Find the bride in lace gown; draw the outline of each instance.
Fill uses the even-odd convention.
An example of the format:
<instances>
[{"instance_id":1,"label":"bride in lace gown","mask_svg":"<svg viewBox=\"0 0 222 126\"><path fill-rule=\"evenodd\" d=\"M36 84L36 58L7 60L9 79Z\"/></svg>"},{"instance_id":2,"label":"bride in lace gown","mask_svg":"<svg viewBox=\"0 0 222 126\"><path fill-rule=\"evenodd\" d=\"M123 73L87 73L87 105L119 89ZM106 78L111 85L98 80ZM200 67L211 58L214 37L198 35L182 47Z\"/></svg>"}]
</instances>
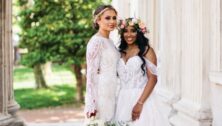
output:
<instances>
[{"instance_id":1,"label":"bride in lace gown","mask_svg":"<svg viewBox=\"0 0 222 126\"><path fill-rule=\"evenodd\" d=\"M105 121L109 121L113 119L115 111L116 97L117 77L117 73L116 66L117 68L117 63L120 57L118 50L115 47L113 41L109 37L109 33L116 27L117 21L117 12L112 6L108 5L103 5L98 7L94 13L94 27L99 31L89 40L87 47L86 57L87 63L87 82L86 86L85 105L85 111L87 118L96 117L96 119L100 119Z\"/></svg>"},{"instance_id":2,"label":"bride in lace gown","mask_svg":"<svg viewBox=\"0 0 222 126\"><path fill-rule=\"evenodd\" d=\"M146 32L146 28L140 20L136 19L128 18L128 19L120 21L119 25L119 29L121 36L121 42L119 47L121 53L121 58L118 64L118 68L117 69L120 80L120 90L118 96L117 106L115 118L116 122L132 122L130 126L165 126L168 124L165 123L163 118L159 111L155 96L156 95L153 90L157 81L157 70L156 65L157 61L156 56L154 50L150 47L148 43L148 39L144 35Z\"/></svg>"}]
</instances>

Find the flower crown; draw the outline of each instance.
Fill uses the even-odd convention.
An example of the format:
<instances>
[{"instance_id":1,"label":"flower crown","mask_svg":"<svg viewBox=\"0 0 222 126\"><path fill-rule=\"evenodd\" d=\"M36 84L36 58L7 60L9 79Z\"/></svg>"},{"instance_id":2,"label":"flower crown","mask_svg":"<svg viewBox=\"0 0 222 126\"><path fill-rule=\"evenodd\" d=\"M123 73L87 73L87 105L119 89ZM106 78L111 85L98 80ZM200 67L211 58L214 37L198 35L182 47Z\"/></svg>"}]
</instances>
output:
<instances>
[{"instance_id":1,"label":"flower crown","mask_svg":"<svg viewBox=\"0 0 222 126\"><path fill-rule=\"evenodd\" d=\"M119 20L118 25L118 29L121 34L127 26L132 26L138 31L144 33L142 34L148 33L148 32L147 28L146 28L144 23L139 19L133 18L128 18L123 20L121 20L123 19Z\"/></svg>"}]
</instances>

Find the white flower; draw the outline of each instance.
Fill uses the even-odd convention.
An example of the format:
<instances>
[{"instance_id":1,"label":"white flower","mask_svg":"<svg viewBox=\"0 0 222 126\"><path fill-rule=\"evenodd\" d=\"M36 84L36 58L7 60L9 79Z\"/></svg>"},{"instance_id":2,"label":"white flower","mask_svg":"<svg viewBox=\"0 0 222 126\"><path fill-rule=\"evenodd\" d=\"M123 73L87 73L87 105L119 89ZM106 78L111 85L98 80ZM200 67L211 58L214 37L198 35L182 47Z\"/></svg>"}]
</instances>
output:
<instances>
[{"instance_id":1,"label":"white flower","mask_svg":"<svg viewBox=\"0 0 222 126\"><path fill-rule=\"evenodd\" d=\"M133 18L132 21L135 25L137 23L137 19L135 18Z\"/></svg>"},{"instance_id":2,"label":"white flower","mask_svg":"<svg viewBox=\"0 0 222 126\"><path fill-rule=\"evenodd\" d=\"M87 119L85 122L84 126L105 126L105 121L99 119L89 118L91 119Z\"/></svg>"},{"instance_id":3,"label":"white flower","mask_svg":"<svg viewBox=\"0 0 222 126\"><path fill-rule=\"evenodd\" d=\"M95 123L99 125L97 126L106 126L104 124L106 123L102 120L94 120Z\"/></svg>"},{"instance_id":4,"label":"white flower","mask_svg":"<svg viewBox=\"0 0 222 126\"><path fill-rule=\"evenodd\" d=\"M131 21L129 21L129 26L133 26L135 24Z\"/></svg>"}]
</instances>

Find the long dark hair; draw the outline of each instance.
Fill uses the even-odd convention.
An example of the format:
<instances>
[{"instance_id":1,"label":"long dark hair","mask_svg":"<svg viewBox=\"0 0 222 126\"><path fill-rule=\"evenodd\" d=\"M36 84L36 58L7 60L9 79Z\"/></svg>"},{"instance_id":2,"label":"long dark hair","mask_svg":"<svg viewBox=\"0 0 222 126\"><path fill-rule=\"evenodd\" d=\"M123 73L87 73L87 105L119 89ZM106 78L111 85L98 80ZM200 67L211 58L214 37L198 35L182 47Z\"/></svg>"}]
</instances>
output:
<instances>
[{"instance_id":1,"label":"long dark hair","mask_svg":"<svg viewBox=\"0 0 222 126\"><path fill-rule=\"evenodd\" d=\"M150 47L149 43L149 39L146 37L144 35L141 31L136 30L137 34L136 40L135 43L138 47L139 48L139 52L138 55L141 59L143 63L142 62L141 68L144 73L145 76L145 70L146 62L144 58L144 56L148 51ZM128 45L124 38L124 33L123 31L120 35L121 41L120 39L119 51L122 53L126 54L126 51L125 51L128 47Z\"/></svg>"},{"instance_id":2,"label":"long dark hair","mask_svg":"<svg viewBox=\"0 0 222 126\"><path fill-rule=\"evenodd\" d=\"M109 8L107 9L113 10L117 15L117 12L115 8L111 5L99 5L101 6L97 7L98 8L94 11L93 16L94 17L104 10L104 9ZM93 28L97 30L99 29L99 26L97 22L95 20L93 23Z\"/></svg>"}]
</instances>

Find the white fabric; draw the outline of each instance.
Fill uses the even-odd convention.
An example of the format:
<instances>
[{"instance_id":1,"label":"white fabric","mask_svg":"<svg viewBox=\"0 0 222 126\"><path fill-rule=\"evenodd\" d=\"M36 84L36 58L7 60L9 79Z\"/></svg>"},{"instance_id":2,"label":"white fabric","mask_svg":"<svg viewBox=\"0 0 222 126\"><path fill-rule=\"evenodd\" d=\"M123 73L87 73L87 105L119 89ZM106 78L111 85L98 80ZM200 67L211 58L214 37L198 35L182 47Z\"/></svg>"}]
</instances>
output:
<instances>
[{"instance_id":1,"label":"white fabric","mask_svg":"<svg viewBox=\"0 0 222 126\"><path fill-rule=\"evenodd\" d=\"M146 65L148 69L152 74L157 75L158 75L157 70L157 66L155 65L147 59L145 58L144 58L146 62Z\"/></svg>"},{"instance_id":2,"label":"white fabric","mask_svg":"<svg viewBox=\"0 0 222 126\"><path fill-rule=\"evenodd\" d=\"M114 116L116 99L117 75L117 69L116 71L117 63L118 61L120 56L118 51L111 40L97 35L94 35L90 40L87 46L87 51L86 55L87 63L87 82L86 86L85 107L85 113L90 112L94 112L94 110L97 110L97 117L95 118L102 119L105 121L110 121ZM98 74L98 70L99 68L99 72Z\"/></svg>"},{"instance_id":3,"label":"white fabric","mask_svg":"<svg viewBox=\"0 0 222 126\"><path fill-rule=\"evenodd\" d=\"M115 120L119 122L128 122L132 120L132 111L134 106L137 102L143 91L148 81L147 75L143 73L142 69L141 68L142 63L143 63L139 56L136 56L132 57L125 63L123 59L121 58L118 64L118 66L117 70L119 75L120 81L120 90L118 96L117 107L116 111ZM142 111L139 119L133 122L130 126L164 126L168 125L165 123L163 118L159 110L155 92L154 90L149 97L148 97L143 106L143 110ZM157 75L157 69L155 65L147 59L145 59L147 68L154 74Z\"/></svg>"}]
</instances>

